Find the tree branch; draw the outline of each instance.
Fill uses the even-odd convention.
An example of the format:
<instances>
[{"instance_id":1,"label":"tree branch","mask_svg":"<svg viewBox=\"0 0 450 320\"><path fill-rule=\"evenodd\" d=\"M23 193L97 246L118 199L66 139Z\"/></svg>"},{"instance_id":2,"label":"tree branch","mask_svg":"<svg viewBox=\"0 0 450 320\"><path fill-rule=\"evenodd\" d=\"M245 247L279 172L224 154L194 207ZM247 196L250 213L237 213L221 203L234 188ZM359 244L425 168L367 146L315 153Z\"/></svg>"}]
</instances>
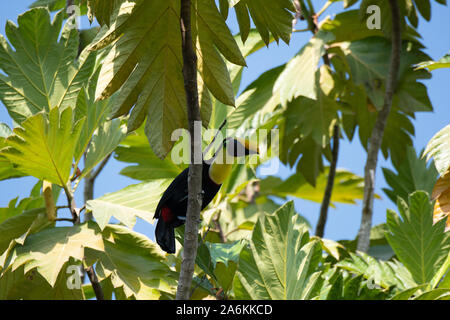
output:
<instances>
[{"instance_id":1,"label":"tree branch","mask_svg":"<svg viewBox=\"0 0 450 320\"><path fill-rule=\"evenodd\" d=\"M370 232L372 224L373 208L375 184L375 176L378 159L378 155L382 142L386 123L391 109L393 97L396 85L400 65L401 45L401 37L400 14L398 5L396 0L389 0L392 18L392 46L390 68L387 81L383 107L378 114L370 139L368 153L365 167L364 186L364 193L362 215L360 228L358 234L358 239L357 250L364 252L368 251L370 243Z\"/></svg>"},{"instance_id":2,"label":"tree branch","mask_svg":"<svg viewBox=\"0 0 450 320\"><path fill-rule=\"evenodd\" d=\"M83 192L84 198L84 202L87 203L87 201L92 200L94 197L94 189L95 181L98 176L104 168L108 162L111 157L112 153L110 153L100 164L97 168L84 178L84 188ZM93 220L92 219L92 213L88 212L86 212L84 218L85 216L85 221Z\"/></svg>"},{"instance_id":3,"label":"tree branch","mask_svg":"<svg viewBox=\"0 0 450 320\"><path fill-rule=\"evenodd\" d=\"M91 266L85 269L86 273L88 276L93 288L97 300L104 300L104 296L102 288L99 282L94 269L93 266Z\"/></svg>"},{"instance_id":4,"label":"tree branch","mask_svg":"<svg viewBox=\"0 0 450 320\"><path fill-rule=\"evenodd\" d=\"M76 206L75 200L72 192L70 189L70 185L67 185L63 187L64 192L65 192L68 204L68 206L70 210L74 224L78 224L80 223L79 210Z\"/></svg>"},{"instance_id":5,"label":"tree branch","mask_svg":"<svg viewBox=\"0 0 450 320\"><path fill-rule=\"evenodd\" d=\"M339 146L340 135L339 125L335 123L333 130L333 136L332 159L329 171L327 183L320 209L320 214L318 222L316 228L315 235L319 237L323 237L326 223L328 215L328 210L331 199L334 183L337 165Z\"/></svg>"},{"instance_id":6,"label":"tree branch","mask_svg":"<svg viewBox=\"0 0 450 320\"><path fill-rule=\"evenodd\" d=\"M191 0L181 0L180 21L180 26L182 37L183 70L184 86L186 95L189 129L191 140L191 162L189 167L188 182L188 204L186 217L184 247L179 280L176 297L177 300L184 300L189 299L190 289L193 275L198 244L198 224L202 201L202 163L197 164L195 160L197 157L196 153L201 152L201 138L194 135L194 126L196 121L201 121L198 98L197 77L197 58L194 51L191 30Z\"/></svg>"},{"instance_id":7,"label":"tree branch","mask_svg":"<svg viewBox=\"0 0 450 320\"><path fill-rule=\"evenodd\" d=\"M327 183L321 205L319 218L315 232L316 236L323 237L328 215L328 211L333 189L336 172L339 149L340 130L339 125L336 123L333 128L333 145L331 162L327 179ZM316 16L311 2L307 1L310 5L309 12L305 4L302 0L300 3L303 11L308 13L306 17L310 31L315 35L318 31L318 16L326 10L331 3L329 0ZM326 51L322 58L325 65L331 67L330 57Z\"/></svg>"}]
</instances>

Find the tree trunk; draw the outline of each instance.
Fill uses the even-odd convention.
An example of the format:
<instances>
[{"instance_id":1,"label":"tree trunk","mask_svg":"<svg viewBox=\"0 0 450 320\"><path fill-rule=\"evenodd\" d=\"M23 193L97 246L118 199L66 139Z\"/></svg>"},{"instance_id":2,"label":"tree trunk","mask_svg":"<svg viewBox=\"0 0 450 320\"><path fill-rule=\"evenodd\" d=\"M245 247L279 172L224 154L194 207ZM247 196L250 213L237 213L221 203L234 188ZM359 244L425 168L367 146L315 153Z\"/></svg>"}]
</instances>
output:
<instances>
[{"instance_id":1,"label":"tree trunk","mask_svg":"<svg viewBox=\"0 0 450 320\"><path fill-rule=\"evenodd\" d=\"M384 104L382 108L379 112L370 138L367 158L365 167L364 184L364 191L362 217L360 228L358 234L358 239L357 250L364 252L368 251L370 243L370 234L372 223L375 182L375 177L378 159L378 154L382 143L385 126L391 109L392 101L396 85L400 63L401 45L401 37L400 14L398 5L396 0L389 0L392 18L392 46L390 68L386 84L386 89L385 93Z\"/></svg>"},{"instance_id":2,"label":"tree trunk","mask_svg":"<svg viewBox=\"0 0 450 320\"><path fill-rule=\"evenodd\" d=\"M191 162L189 167L188 184L188 203L185 228L185 235L182 261L176 297L177 300L185 300L190 298L190 289L193 275L198 244L198 224L202 201L202 163L196 163L197 156L196 153L201 152L201 136L195 136L195 121L201 121L198 98L197 77L197 58L193 47L193 43L191 31L191 0L181 0L180 23L182 38L183 70L184 84L187 103L187 110L189 125L189 129L191 140Z\"/></svg>"}]
</instances>

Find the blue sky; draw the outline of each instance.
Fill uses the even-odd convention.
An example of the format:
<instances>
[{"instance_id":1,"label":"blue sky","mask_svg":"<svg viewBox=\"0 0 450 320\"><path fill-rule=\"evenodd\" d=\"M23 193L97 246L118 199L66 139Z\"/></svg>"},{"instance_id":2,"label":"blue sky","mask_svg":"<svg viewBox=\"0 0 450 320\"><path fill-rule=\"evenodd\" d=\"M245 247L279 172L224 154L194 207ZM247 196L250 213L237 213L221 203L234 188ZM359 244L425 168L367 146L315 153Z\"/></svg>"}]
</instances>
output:
<instances>
[{"instance_id":1,"label":"blue sky","mask_svg":"<svg viewBox=\"0 0 450 320\"><path fill-rule=\"evenodd\" d=\"M414 144L417 150L424 148L431 137L439 130L450 123L450 72L447 68L434 71L432 79L425 82L434 108L434 113L417 113L415 123L416 135L414 139ZM244 72L242 83L243 88L252 82L264 71L284 63L294 56L311 37L311 33L295 33L292 38L289 46L283 43L271 45L250 56L247 60L248 67ZM450 7L442 6L432 0L432 18L430 23L422 19L419 24L419 31L423 38L423 43L426 47L425 52L434 59L438 59L450 50ZM344 239L353 239L356 235L359 227L361 214L361 201L356 205L337 205L336 209L330 208L328 221L324 236L335 240ZM112 159L96 181L95 190L95 198L110 192L119 190L124 187L138 182L118 174L125 165ZM338 168L344 168L362 176L366 154L356 136L351 144L346 140L341 140L341 148L338 164ZM33 178L23 178L0 181L0 207L6 206L10 200L18 196L22 198L28 196L32 187L37 181ZM383 198L374 202L374 224L384 223L387 208L395 209L395 205L384 195L381 189L387 186L381 171L381 167L391 167L390 162L384 160L380 153L380 159L376 179L376 192ZM0 32L4 35L4 27L8 19L16 22L17 16L26 10L31 1L18 0L14 1L0 1ZM295 199L296 210L309 220L314 229L318 216L319 204ZM138 221L135 230L143 233L154 239L153 226L143 221ZM342 4L338 1L330 7L321 18L342 11ZM11 120L4 106L0 102L0 122L5 122L11 126ZM231 13L228 22L233 32L237 31L237 25ZM78 200L77 204L81 207L82 195L82 185L75 194ZM288 176L292 171L286 168L281 168L279 174L283 178ZM327 1L314 1L317 11ZM88 22L83 19L81 27L88 28Z\"/></svg>"}]
</instances>

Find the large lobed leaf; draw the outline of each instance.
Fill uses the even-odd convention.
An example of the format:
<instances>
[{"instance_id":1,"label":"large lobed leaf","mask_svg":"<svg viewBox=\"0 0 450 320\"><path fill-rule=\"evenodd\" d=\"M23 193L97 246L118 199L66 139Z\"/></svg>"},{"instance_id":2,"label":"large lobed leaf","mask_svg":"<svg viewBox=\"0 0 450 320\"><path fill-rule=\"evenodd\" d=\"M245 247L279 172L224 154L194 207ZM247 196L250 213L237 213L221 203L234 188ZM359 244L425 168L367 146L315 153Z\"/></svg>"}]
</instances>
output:
<instances>
[{"instance_id":1,"label":"large lobed leaf","mask_svg":"<svg viewBox=\"0 0 450 320\"><path fill-rule=\"evenodd\" d=\"M444 218L433 225L433 209L428 194L422 191L418 191L411 194L407 204L403 199L399 198L397 203L399 212L399 215L392 210L388 210L387 215L387 223L390 231L386 235L387 240L392 247L398 258L408 269L417 283L422 284L429 282L443 263L450 251L450 234L444 231L446 222Z\"/></svg>"},{"instance_id":2,"label":"large lobed leaf","mask_svg":"<svg viewBox=\"0 0 450 320\"><path fill-rule=\"evenodd\" d=\"M297 172L284 181L275 177L269 177L261 181L261 193L267 195L272 195L280 197L294 196L295 197L312 201L319 203L322 201L324 191L326 186L329 168L325 168L323 173L318 176L315 187L309 184L303 176L303 175ZM331 206L335 206L336 203L356 204L356 200L361 200L363 196L363 178L344 170L337 170L335 180L331 201Z\"/></svg>"},{"instance_id":3,"label":"large lobed leaf","mask_svg":"<svg viewBox=\"0 0 450 320\"><path fill-rule=\"evenodd\" d=\"M295 57L288 62L285 68L276 81L274 88L274 93L279 91L281 103L284 105L288 102L300 96L306 97L312 99L317 99L318 94L317 89L316 73L320 59L325 53L325 44L333 39L333 35L328 32L320 32L310 40L300 51Z\"/></svg>"},{"instance_id":4,"label":"large lobed leaf","mask_svg":"<svg viewBox=\"0 0 450 320\"><path fill-rule=\"evenodd\" d=\"M291 12L295 11L292 2L289 0L280 0L276 1L268 0L243 0L237 1L233 0L229 0L234 7L236 11L237 20L239 25L242 39L245 42L249 33L250 27L250 15L259 33L266 44L270 42L271 35L278 42L280 38L286 43L289 43L292 30L292 22L293 16Z\"/></svg>"},{"instance_id":5,"label":"large lobed leaf","mask_svg":"<svg viewBox=\"0 0 450 320\"><path fill-rule=\"evenodd\" d=\"M182 70L181 37L179 22L179 2L174 0L145 2L141 1L123 3L118 12L117 17L109 29L99 41L93 45L93 49L100 49L112 43L112 48L103 65L99 78L96 97L102 99L122 88L113 113L118 116L128 113L133 106L128 124L128 130L132 131L140 126L148 114L146 133L153 150L158 157L164 158L173 146L171 135L174 130L187 127L186 108ZM195 46L199 60L198 69L202 78L199 82L202 109L210 107L208 90L224 103L234 105L234 96L227 68L220 54L233 63L245 65L245 62L234 39L213 2L203 0L193 1L193 29ZM204 124L208 123L208 110L202 110Z\"/></svg>"},{"instance_id":6,"label":"large lobed leaf","mask_svg":"<svg viewBox=\"0 0 450 320\"><path fill-rule=\"evenodd\" d=\"M77 226L69 227L49 228L35 234L28 236L23 245L17 245L10 253L6 261L4 268L4 272L8 270L14 271L23 265L25 273L35 268L46 281L52 286L54 286L63 267L71 258L81 261L84 257L84 249L88 247L99 250L104 250L103 240L97 228L91 225L85 224Z\"/></svg>"},{"instance_id":7,"label":"large lobed leaf","mask_svg":"<svg viewBox=\"0 0 450 320\"><path fill-rule=\"evenodd\" d=\"M56 14L52 22L50 20L50 12L45 8L40 7L29 10L18 17L18 26L9 21L5 28L7 39L0 35L0 67L4 73L0 75L0 98L8 110L11 117L18 123L43 110L48 111L54 107L64 108L69 107L74 107L80 90L89 77L95 64L95 54L84 52L77 60L78 52L78 34L76 30L66 25L61 32L64 15L63 11Z\"/></svg>"},{"instance_id":8,"label":"large lobed leaf","mask_svg":"<svg viewBox=\"0 0 450 320\"><path fill-rule=\"evenodd\" d=\"M90 248L86 249L86 258L88 262L92 262L97 261L95 268L100 281L110 279L116 293L116 297L120 300L121 296L117 293L123 294L123 298L150 299L157 299L161 297L162 293L175 294L176 277L166 263L164 253L159 249L158 245L151 241L146 237L123 226L108 225L104 230L102 234L104 238L104 250L99 250L95 248Z\"/></svg>"},{"instance_id":9,"label":"large lobed leaf","mask_svg":"<svg viewBox=\"0 0 450 320\"><path fill-rule=\"evenodd\" d=\"M10 162L6 157L0 156L0 180L3 180L12 178L16 178L24 176L24 174L16 169L15 165ZM6 146L6 138L13 133L7 124L3 123L0 123L0 150Z\"/></svg>"},{"instance_id":10,"label":"large lobed leaf","mask_svg":"<svg viewBox=\"0 0 450 320\"><path fill-rule=\"evenodd\" d=\"M149 144L148 140L145 135L144 128L141 127L132 133L129 134L114 151L116 160L132 165L127 166L120 171L120 174L138 180L146 181L147 180L169 178L174 178L182 171L183 167L172 162L171 159L171 153L163 160L156 156Z\"/></svg>"},{"instance_id":11,"label":"large lobed leaf","mask_svg":"<svg viewBox=\"0 0 450 320\"><path fill-rule=\"evenodd\" d=\"M411 146L407 148L407 152L402 162L393 164L397 172L397 173L387 168L382 168L385 179L391 189L383 188L383 190L389 198L389 199L395 203L397 202L397 197L400 197L407 202L409 194L417 190L422 190L431 193L438 173L432 163L428 164L426 160L417 155L415 149Z\"/></svg>"},{"instance_id":12,"label":"large lobed leaf","mask_svg":"<svg viewBox=\"0 0 450 320\"><path fill-rule=\"evenodd\" d=\"M10 270L6 271L0 278L0 299L5 300L81 300L85 298L81 288L69 287L68 284L72 281L73 271L77 272L76 269L67 269L70 262L63 266L53 287L51 286L41 274L34 269L26 272L24 270L24 265L14 271ZM79 267L79 266L75 264L71 265Z\"/></svg>"},{"instance_id":13,"label":"large lobed leaf","mask_svg":"<svg viewBox=\"0 0 450 320\"><path fill-rule=\"evenodd\" d=\"M407 268L396 260L392 261L386 261L378 260L371 256L362 252L356 253L358 254L350 253L350 257L337 263L336 266L343 269L347 270L352 273L360 275L367 279L370 279L374 284L386 289L390 287L395 287L395 290L402 290L416 286L416 284Z\"/></svg>"},{"instance_id":14,"label":"large lobed leaf","mask_svg":"<svg viewBox=\"0 0 450 320\"><path fill-rule=\"evenodd\" d=\"M5 142L6 147L2 149L0 154L5 157L12 163L16 165L18 170L24 173L53 183L64 187L69 179L75 149L84 119L73 123L72 108L67 108L60 113L59 108L52 108L48 115L43 112L30 117L22 123L22 127L18 127L14 129L14 134L7 138Z\"/></svg>"},{"instance_id":15,"label":"large lobed leaf","mask_svg":"<svg viewBox=\"0 0 450 320\"><path fill-rule=\"evenodd\" d=\"M298 216L294 213L293 202L288 202L273 214L260 217L255 225L249 247L241 252L237 274L233 287L236 299L311 299L317 294L320 272L316 271L321 261L322 248L318 241L310 240L308 234L303 225L298 223Z\"/></svg>"},{"instance_id":16,"label":"large lobed leaf","mask_svg":"<svg viewBox=\"0 0 450 320\"><path fill-rule=\"evenodd\" d=\"M153 218L154 212L163 192L167 188L171 181L167 179L158 179L129 186L116 192L106 194L99 198L87 201L87 209L92 211L95 219L102 230L107 225L112 216L131 228L135 225L136 216L141 218L150 223L153 223Z\"/></svg>"}]
</instances>

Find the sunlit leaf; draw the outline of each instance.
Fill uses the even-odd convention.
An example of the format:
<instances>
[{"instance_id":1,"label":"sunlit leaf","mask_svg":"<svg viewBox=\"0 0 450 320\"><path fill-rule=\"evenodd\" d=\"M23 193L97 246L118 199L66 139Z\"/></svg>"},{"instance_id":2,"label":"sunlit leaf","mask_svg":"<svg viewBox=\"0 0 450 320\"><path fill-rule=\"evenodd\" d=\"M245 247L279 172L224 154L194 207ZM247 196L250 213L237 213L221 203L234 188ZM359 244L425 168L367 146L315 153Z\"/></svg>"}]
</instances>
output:
<instances>
[{"instance_id":1,"label":"sunlit leaf","mask_svg":"<svg viewBox=\"0 0 450 320\"><path fill-rule=\"evenodd\" d=\"M6 147L2 149L0 154L8 159L11 163L15 164L20 171L43 180L47 180L60 186L65 186L69 179L75 149L84 119L73 124L72 108L67 108L60 113L58 108L52 108L48 115L41 113L34 115L23 122L21 126L14 129L14 134L7 138L5 143Z\"/></svg>"},{"instance_id":2,"label":"sunlit leaf","mask_svg":"<svg viewBox=\"0 0 450 320\"><path fill-rule=\"evenodd\" d=\"M87 202L87 209L92 211L95 219L102 230L107 225L112 216L114 217L132 229L136 221L136 216L143 219L149 223L153 223L153 218L154 212L162 194L171 182L171 180L164 179L160 179L129 186L116 192L106 194L99 198Z\"/></svg>"},{"instance_id":3,"label":"sunlit leaf","mask_svg":"<svg viewBox=\"0 0 450 320\"><path fill-rule=\"evenodd\" d=\"M407 203L399 197L398 204L399 215L392 210L387 210L387 222L390 232L386 234L387 239L392 247L398 258L409 270L417 283L421 284L429 282L445 260L450 250L450 234L444 232L446 220L441 220L433 225L433 208L427 193L418 191L411 194Z\"/></svg>"},{"instance_id":4,"label":"sunlit leaf","mask_svg":"<svg viewBox=\"0 0 450 320\"><path fill-rule=\"evenodd\" d=\"M75 106L77 96L83 85L90 76L95 63L95 53L84 52L78 59L78 34L76 30L67 26L61 31L64 15L63 11L57 13L51 23L48 9L40 7L29 10L18 17L18 27L9 20L5 29L8 39L0 35L0 66L4 73L0 75L0 98L7 108L10 115L15 121L20 123L28 117L44 110L48 112L51 108L58 107L62 109Z\"/></svg>"},{"instance_id":5,"label":"sunlit leaf","mask_svg":"<svg viewBox=\"0 0 450 320\"><path fill-rule=\"evenodd\" d=\"M298 224L298 218L293 209L293 203L289 202L282 207L273 214L260 217L254 228L249 248L241 252L237 274L233 286L234 295L238 299L276 299L280 300L305 299L313 298L317 292L318 279L320 274L317 270L318 266L321 261L321 244L315 240L310 241L308 233L302 224Z\"/></svg>"},{"instance_id":6,"label":"sunlit leaf","mask_svg":"<svg viewBox=\"0 0 450 320\"><path fill-rule=\"evenodd\" d=\"M81 261L84 256L84 248L88 247L100 250L104 250L103 240L99 232L94 228L88 226L87 224L70 227L50 228L28 236L23 246L19 245L15 247L7 261L6 269L11 268L13 271L23 265L25 273L35 268L48 282L53 287L64 265L71 258Z\"/></svg>"}]
</instances>

